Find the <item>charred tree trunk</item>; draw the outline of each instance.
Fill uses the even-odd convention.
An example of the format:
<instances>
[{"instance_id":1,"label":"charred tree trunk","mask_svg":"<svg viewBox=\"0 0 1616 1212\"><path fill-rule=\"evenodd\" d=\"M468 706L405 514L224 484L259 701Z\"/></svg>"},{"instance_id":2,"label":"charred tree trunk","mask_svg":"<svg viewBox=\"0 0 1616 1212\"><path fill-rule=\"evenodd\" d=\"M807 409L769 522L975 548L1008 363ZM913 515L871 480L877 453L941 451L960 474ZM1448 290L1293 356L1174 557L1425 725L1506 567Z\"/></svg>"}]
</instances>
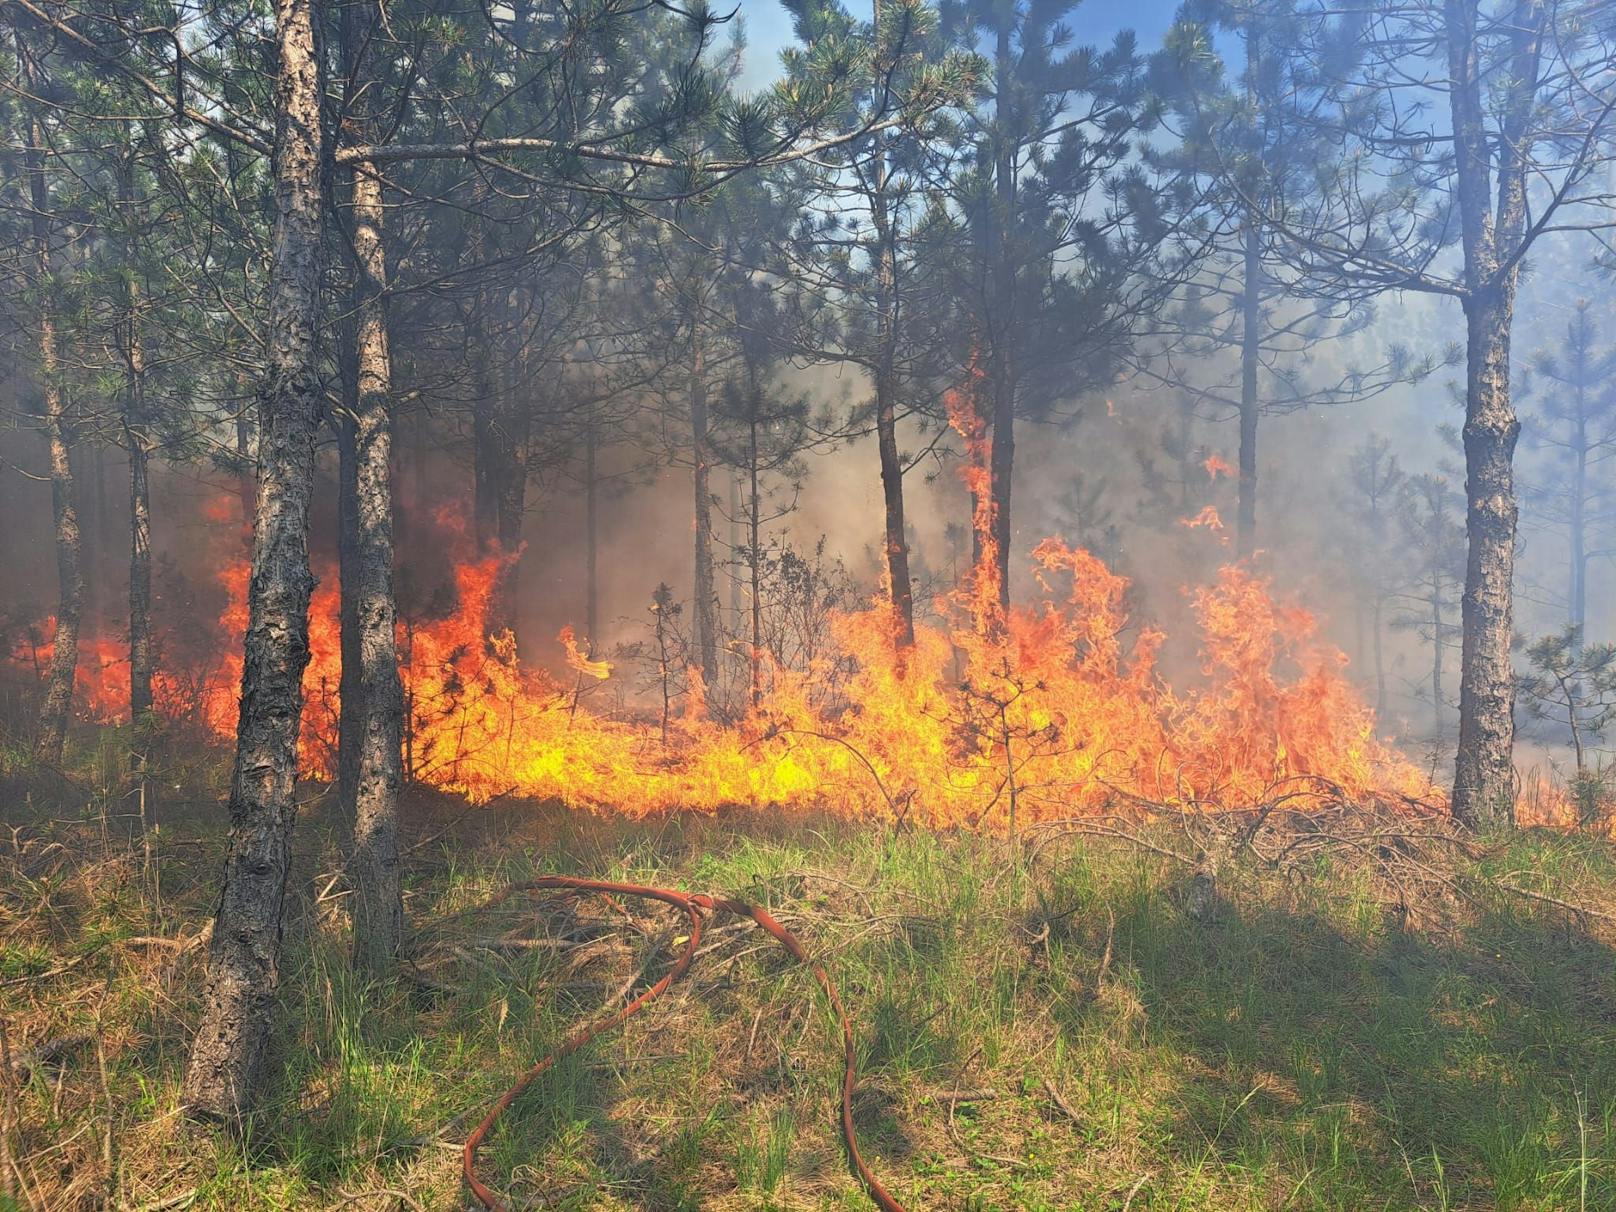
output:
<instances>
[{"instance_id":1,"label":"charred tree trunk","mask_svg":"<svg viewBox=\"0 0 1616 1212\"><path fill-rule=\"evenodd\" d=\"M396 610L393 589L391 366L385 295L387 281L382 183L369 166L356 168L353 187L354 249L359 285L355 483L356 579L355 610L358 631L360 702L351 874L354 897L354 956L356 964L374 974L391 973L402 950L404 934L398 818L401 760L403 700L395 638Z\"/></svg>"},{"instance_id":2,"label":"charred tree trunk","mask_svg":"<svg viewBox=\"0 0 1616 1212\"><path fill-rule=\"evenodd\" d=\"M718 647L717 607L718 603L714 573L712 503L710 479L712 455L709 442L703 333L698 319L693 323L691 336L689 401L692 436L694 515L694 553L693 618L696 656L704 686L711 689L718 677L717 657Z\"/></svg>"},{"instance_id":3,"label":"charred tree trunk","mask_svg":"<svg viewBox=\"0 0 1616 1212\"><path fill-rule=\"evenodd\" d=\"M278 70L276 88L275 209L259 474L237 746L230 793L231 830L212 936L201 1014L181 1094L192 1114L238 1123L259 1093L261 1063L269 1034L278 979L291 830L294 822L302 675L308 660L308 606L313 584L306 545L316 430L321 411L317 332L325 213L322 186L321 84L311 0L275 0Z\"/></svg>"}]
</instances>

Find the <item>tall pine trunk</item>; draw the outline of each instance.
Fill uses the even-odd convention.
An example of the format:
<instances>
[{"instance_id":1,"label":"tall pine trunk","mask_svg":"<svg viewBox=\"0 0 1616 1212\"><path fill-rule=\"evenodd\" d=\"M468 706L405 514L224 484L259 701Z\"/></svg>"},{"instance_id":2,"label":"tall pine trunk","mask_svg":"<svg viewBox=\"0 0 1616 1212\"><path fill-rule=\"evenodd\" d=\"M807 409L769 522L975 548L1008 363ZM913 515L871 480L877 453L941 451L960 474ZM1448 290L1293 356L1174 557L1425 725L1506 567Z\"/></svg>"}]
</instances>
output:
<instances>
[{"instance_id":1,"label":"tall pine trunk","mask_svg":"<svg viewBox=\"0 0 1616 1212\"><path fill-rule=\"evenodd\" d=\"M915 643L913 597L904 507L903 470L897 437L896 410L897 285L896 234L884 194L888 173L885 155L878 155L871 195L872 215L878 242L876 273L877 305L877 362L874 375L877 439L884 508L884 546L894 648L900 664Z\"/></svg>"},{"instance_id":2,"label":"tall pine trunk","mask_svg":"<svg viewBox=\"0 0 1616 1212\"><path fill-rule=\"evenodd\" d=\"M1258 475L1257 450L1260 403L1258 392L1258 373L1261 350L1261 297L1263 277L1259 228L1248 211L1244 231L1241 355L1242 377L1239 425L1237 527L1237 555L1243 558L1251 555L1255 547L1257 479Z\"/></svg>"},{"instance_id":3,"label":"tall pine trunk","mask_svg":"<svg viewBox=\"0 0 1616 1212\"><path fill-rule=\"evenodd\" d=\"M1518 514L1511 463L1520 428L1510 393L1510 340L1521 247L1525 234L1529 136L1539 78L1543 10L1538 0L1519 0L1513 18L1498 97L1485 96L1477 25L1481 17L1474 0L1445 0L1444 13L1450 83L1448 88L1455 155L1455 178L1464 262L1467 373L1463 441L1466 463L1468 558L1462 608L1459 732L1453 798L1454 817L1472 827L1512 826L1514 819L1514 676L1510 651L1513 634L1513 571ZM1491 138L1485 124L1489 106L1499 112L1499 138Z\"/></svg>"},{"instance_id":4,"label":"tall pine trunk","mask_svg":"<svg viewBox=\"0 0 1616 1212\"><path fill-rule=\"evenodd\" d=\"M1488 289L1465 300L1468 333L1466 418L1462 432L1466 463L1468 557L1462 609L1460 721L1453 805L1456 817L1470 825L1485 827L1512 824L1515 778L1513 761L1515 680L1511 652L1513 633L1513 574L1518 512L1514 488L1512 459L1520 428L1509 390L1509 341L1513 293Z\"/></svg>"},{"instance_id":5,"label":"tall pine trunk","mask_svg":"<svg viewBox=\"0 0 1616 1212\"><path fill-rule=\"evenodd\" d=\"M130 703L132 727L131 769L138 779L137 793L144 810L149 808L148 752L153 739L153 681L155 673L155 652L152 628L152 574L149 457L146 433L146 363L141 320L141 289L132 272L136 250L131 247L126 250L132 271L125 288L122 346L126 376L122 425L129 466L129 509L130 525L128 619L130 671ZM119 195L126 212L133 212L133 152L119 168Z\"/></svg>"},{"instance_id":6,"label":"tall pine trunk","mask_svg":"<svg viewBox=\"0 0 1616 1212\"><path fill-rule=\"evenodd\" d=\"M995 187L990 299L993 310L988 329L994 334L990 383L992 399L992 442L990 456L990 492L993 503L991 535L995 548L1000 608L1008 611L1010 600L1011 495L1014 463L1016 372L1014 350L1016 339L1016 273L1011 228L1017 195L1016 166L1010 143L1014 121L1007 88L1000 91L996 116L994 178ZM1009 20L1001 20L997 34L995 60L997 80L1009 81L1014 70Z\"/></svg>"},{"instance_id":7,"label":"tall pine trunk","mask_svg":"<svg viewBox=\"0 0 1616 1212\"><path fill-rule=\"evenodd\" d=\"M696 657L704 687L712 688L719 674L717 664L718 640L717 612L718 606L713 559L712 498L710 479L712 456L708 436L705 355L701 322L697 318L691 326L689 405L692 437L694 532L694 562L693 607Z\"/></svg>"},{"instance_id":8,"label":"tall pine trunk","mask_svg":"<svg viewBox=\"0 0 1616 1212\"><path fill-rule=\"evenodd\" d=\"M316 430L322 407L317 338L325 213L322 189L321 81L314 26L314 0L275 0L278 71L276 83L275 220L266 343L267 372L261 402L258 484L238 736L229 800L231 828L203 990L203 1005L183 1084L182 1099L194 1114L236 1123L250 1110L260 1092L261 1064L271 1028L282 941L283 908L296 808L297 742L302 704L301 678L308 660L308 609L312 586L307 541Z\"/></svg>"},{"instance_id":9,"label":"tall pine trunk","mask_svg":"<svg viewBox=\"0 0 1616 1212\"><path fill-rule=\"evenodd\" d=\"M84 593L80 556L81 537L76 507L65 402L59 380L59 354L55 321L52 311L50 201L45 169L45 132L34 101L26 99L24 164L29 186L35 281L42 300L37 325L40 382L51 486L54 540L59 592L51 663L34 751L40 761L56 765L61 760L72 706ZM25 86L33 98L41 95L42 83L19 28L17 32L17 55Z\"/></svg>"},{"instance_id":10,"label":"tall pine trunk","mask_svg":"<svg viewBox=\"0 0 1616 1212\"><path fill-rule=\"evenodd\" d=\"M149 456L143 435L132 424L126 428L130 475L129 647L131 671L130 700L132 718L140 732L143 721L149 721L154 704L153 681L155 670L155 651L152 628L152 579ZM143 770L146 764L144 749L133 755L135 770Z\"/></svg>"},{"instance_id":11,"label":"tall pine trunk","mask_svg":"<svg viewBox=\"0 0 1616 1212\"><path fill-rule=\"evenodd\" d=\"M747 526L748 538L747 553L750 593L749 683L751 704L754 709L761 708L763 697L762 575L761 530L761 489L759 469L760 453L758 404L760 397L754 370L749 362L748 368L751 379L747 398L751 405L748 430L749 437Z\"/></svg>"},{"instance_id":12,"label":"tall pine trunk","mask_svg":"<svg viewBox=\"0 0 1616 1212\"><path fill-rule=\"evenodd\" d=\"M337 356L342 406L335 417L338 457L337 498L337 534L339 590L339 645L340 649L337 790L342 820L352 825L358 780L358 758L363 708L360 672L360 633L358 619L359 579L359 528L357 497L359 386L358 311L362 304L357 267L350 285L349 311L337 328Z\"/></svg>"},{"instance_id":13,"label":"tall pine trunk","mask_svg":"<svg viewBox=\"0 0 1616 1212\"><path fill-rule=\"evenodd\" d=\"M1443 596L1440 570L1433 570L1431 590L1431 620L1433 643L1432 686L1433 734L1436 739L1441 740L1444 732L1443 694L1443 674L1444 670L1443 649Z\"/></svg>"},{"instance_id":14,"label":"tall pine trunk","mask_svg":"<svg viewBox=\"0 0 1616 1212\"><path fill-rule=\"evenodd\" d=\"M1586 416L1586 381L1580 367L1577 390L1577 413L1575 465L1568 525L1570 553L1568 600L1569 623L1577 629L1577 643L1579 647L1585 642L1587 557L1586 552L1586 518L1589 451Z\"/></svg>"},{"instance_id":15,"label":"tall pine trunk","mask_svg":"<svg viewBox=\"0 0 1616 1212\"><path fill-rule=\"evenodd\" d=\"M598 558L599 502L597 428L596 420L592 415L586 424L584 481L585 491L585 569L586 591L585 616L586 654L593 659L598 647L599 609L599 562Z\"/></svg>"},{"instance_id":16,"label":"tall pine trunk","mask_svg":"<svg viewBox=\"0 0 1616 1212\"><path fill-rule=\"evenodd\" d=\"M47 383L44 389L44 416L48 445L59 594L52 658L35 751L37 759L53 765L61 761L71 711L76 673L79 634L83 609L84 587L80 556L81 536L75 504L74 482L62 393L54 381L57 370L54 324L48 319L40 320L41 372Z\"/></svg>"},{"instance_id":17,"label":"tall pine trunk","mask_svg":"<svg viewBox=\"0 0 1616 1212\"><path fill-rule=\"evenodd\" d=\"M1373 640L1373 670L1376 689L1375 707L1377 719L1385 719L1388 708L1388 693L1384 653L1384 590L1377 586L1373 604L1371 621Z\"/></svg>"},{"instance_id":18,"label":"tall pine trunk","mask_svg":"<svg viewBox=\"0 0 1616 1212\"><path fill-rule=\"evenodd\" d=\"M491 631L517 630L519 574L518 561L521 548L527 475L528 411L517 400L514 380L518 377L506 363L507 353L503 339L508 333L508 301L502 291L483 289L477 298L471 327L473 355L478 361L473 419L474 517L476 538L480 552L499 555L505 559L489 607L488 623ZM486 249L486 240L479 240L476 247Z\"/></svg>"},{"instance_id":19,"label":"tall pine trunk","mask_svg":"<svg viewBox=\"0 0 1616 1212\"><path fill-rule=\"evenodd\" d=\"M403 948L404 931L398 827L403 703L395 636L396 614L393 586L391 367L385 293L387 281L382 183L368 165L355 169L353 187L354 251L359 284L357 355L358 384L355 426L355 611L358 635L360 714L350 871L354 900L354 955L356 964L376 975L391 972Z\"/></svg>"}]
</instances>

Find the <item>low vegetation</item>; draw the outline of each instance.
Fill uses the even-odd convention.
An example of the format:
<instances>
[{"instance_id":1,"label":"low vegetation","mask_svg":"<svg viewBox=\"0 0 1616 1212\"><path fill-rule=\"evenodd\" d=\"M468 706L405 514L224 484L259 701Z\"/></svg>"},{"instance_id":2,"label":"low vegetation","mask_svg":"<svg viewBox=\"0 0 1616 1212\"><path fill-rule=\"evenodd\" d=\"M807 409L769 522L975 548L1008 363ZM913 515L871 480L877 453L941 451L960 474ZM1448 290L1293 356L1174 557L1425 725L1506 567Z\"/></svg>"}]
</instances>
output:
<instances>
[{"instance_id":1,"label":"low vegetation","mask_svg":"<svg viewBox=\"0 0 1616 1212\"><path fill-rule=\"evenodd\" d=\"M1013 854L1002 838L874 831L749 814L631 822L509 801L478 809L418 793L406 803L412 956L396 983L363 986L351 975L334 798L309 788L298 829L277 1035L263 1104L240 1138L187 1123L177 1096L197 1007L223 830L212 798L162 804L151 830L64 775L51 784L14 761L6 792L20 810L0 840L0 1008L9 1052L4 1108L16 1206L31 1209L463 1208L459 1144L501 1090L575 1026L666 968L681 924L671 914L589 898L499 896L514 881L554 871L743 896L765 904L828 963L854 1018L862 1076L855 1112L865 1155L907 1207L1088 1212L1422 1209L1562 1210L1616 1207L1616 929L1599 908L1616 903L1616 853L1606 841L1545 831L1478 843L1435 821L1353 815L1092 823L1030 834ZM835 1132L840 1040L810 976L745 924L715 924L689 977L633 1020L561 1065L512 1109L483 1153L482 1175L518 1209L830 1209L867 1207Z\"/></svg>"}]
</instances>

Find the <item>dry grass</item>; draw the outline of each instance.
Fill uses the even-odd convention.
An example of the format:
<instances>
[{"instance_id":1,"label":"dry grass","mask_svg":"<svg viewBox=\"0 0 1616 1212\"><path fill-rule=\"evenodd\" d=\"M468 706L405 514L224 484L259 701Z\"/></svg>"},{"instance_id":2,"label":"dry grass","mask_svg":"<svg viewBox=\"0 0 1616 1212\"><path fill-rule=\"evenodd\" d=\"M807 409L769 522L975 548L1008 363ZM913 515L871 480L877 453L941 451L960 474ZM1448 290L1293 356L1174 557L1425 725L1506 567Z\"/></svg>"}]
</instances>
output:
<instances>
[{"instance_id":1,"label":"dry grass","mask_svg":"<svg viewBox=\"0 0 1616 1212\"><path fill-rule=\"evenodd\" d=\"M1188 1210L1605 1209L1616 1207L1616 976L1609 922L1566 906L1616 906L1616 860L1606 842L1546 833L1476 846L1432 823L1363 814L1076 827L1031 838L1012 862L1001 839L886 835L827 823L744 817L631 824L514 803L475 812L425 794L410 802L412 978L362 988L346 970L339 838L324 799L312 794L298 832L280 1024L264 1106L241 1140L189 1126L175 1110L223 835L203 777L187 803L159 804L156 836L140 838L91 777L44 782L12 771L10 828L0 835L0 1009L13 1062L3 1090L12 1197L19 1208L447 1209L464 1207L456 1153L470 1117L568 1028L667 962L672 938L658 912L586 899L492 900L511 881L549 870L739 894L762 901L828 959L856 1021L865 1080L856 1111L872 1164L910 1209ZM620 1031L564 1064L515 1109L484 1154L486 1173L518 1206L578 1209L854 1209L868 1206L842 1159L834 1127L839 1041L808 977L753 931L715 930L690 979Z\"/></svg>"}]
</instances>

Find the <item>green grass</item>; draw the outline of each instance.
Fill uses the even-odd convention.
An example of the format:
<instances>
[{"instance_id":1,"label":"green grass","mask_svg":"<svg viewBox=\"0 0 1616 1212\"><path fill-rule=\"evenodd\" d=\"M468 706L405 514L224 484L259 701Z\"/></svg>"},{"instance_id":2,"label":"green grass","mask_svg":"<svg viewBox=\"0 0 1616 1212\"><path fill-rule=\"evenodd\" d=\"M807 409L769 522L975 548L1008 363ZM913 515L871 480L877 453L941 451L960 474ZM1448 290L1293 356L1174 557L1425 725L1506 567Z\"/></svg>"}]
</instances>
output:
<instances>
[{"instance_id":1,"label":"green grass","mask_svg":"<svg viewBox=\"0 0 1616 1212\"><path fill-rule=\"evenodd\" d=\"M0 844L0 1003L13 1049L100 1025L109 1074L102 1093L93 1046L35 1072L18 1092L25 1193L50 1210L97 1206L109 1122L122 1207L193 1191L192 1209L400 1207L399 1190L424 1209L461 1209L457 1147L491 1098L648 964L652 980L669 955L666 914L631 906L638 932L598 901L484 904L505 883L548 870L740 895L764 903L826 959L854 1018L864 1084L854 1106L867 1159L908 1208L1079 1212L1464 1209L1533 1212L1616 1209L1616 960L1610 941L1551 904L1485 892L1487 875L1546 893L1616 904L1616 860L1606 843L1527 834L1456 873L1464 892L1402 928L1362 862L1342 850L1286 873L1234 858L1221 866L1217 912L1200 921L1185 912L1183 867L1122 841L1092 839L1047 849L1031 867L1008 862L1002 840L885 834L825 822L683 819L633 824L527 805L485 810L412 856L408 900L419 964L432 984L362 985L347 970L340 885L319 898L341 861L327 812L316 803L300 826L279 1022L264 1105L242 1140L185 1126L174 1108L201 976L199 957L129 939L192 936L207 922L222 835L209 810L159 813L160 900L118 823L57 821ZM870 1206L848 1171L835 1129L841 1039L810 978L754 930L715 934L687 982L547 1075L508 1115L483 1152L482 1175L516 1205L571 1209L856 1209ZM583 949L488 950L475 943L520 927L535 935L600 934ZM411 836L435 833L450 805L421 802L412 811Z\"/></svg>"}]
</instances>

